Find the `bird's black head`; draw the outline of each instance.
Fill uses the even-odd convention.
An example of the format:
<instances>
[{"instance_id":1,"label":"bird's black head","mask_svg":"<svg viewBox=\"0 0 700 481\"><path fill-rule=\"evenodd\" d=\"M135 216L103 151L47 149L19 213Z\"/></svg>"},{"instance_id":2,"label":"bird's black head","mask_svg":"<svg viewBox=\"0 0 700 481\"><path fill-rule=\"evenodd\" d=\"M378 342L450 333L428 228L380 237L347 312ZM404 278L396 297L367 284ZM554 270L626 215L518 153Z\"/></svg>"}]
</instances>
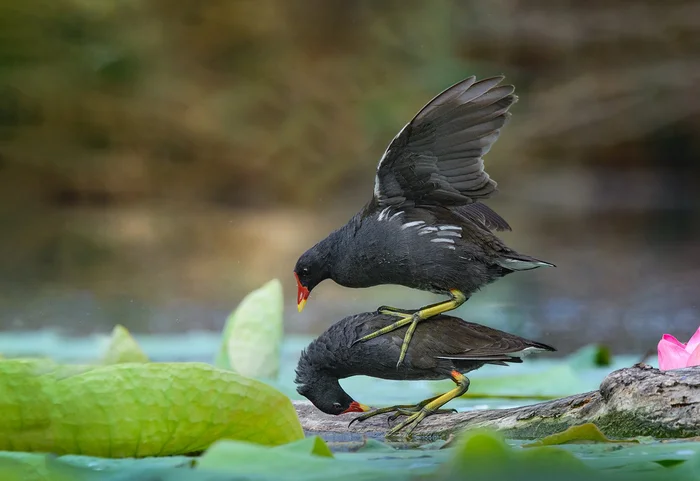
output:
<instances>
[{"instance_id":1,"label":"bird's black head","mask_svg":"<svg viewBox=\"0 0 700 481\"><path fill-rule=\"evenodd\" d=\"M324 248L324 243L322 242L308 250L298 259L294 270L294 274L297 282L298 292L297 302L299 312L302 311L311 292L321 281L330 278L328 250Z\"/></svg>"},{"instance_id":2,"label":"bird's black head","mask_svg":"<svg viewBox=\"0 0 700 481\"><path fill-rule=\"evenodd\" d=\"M336 380L335 383L329 382L325 382L326 380L321 379L315 382L298 386L297 391L312 402L316 408L327 414L336 415L353 412L365 412L370 409L366 406L361 404L351 398L342 388Z\"/></svg>"},{"instance_id":3,"label":"bird's black head","mask_svg":"<svg viewBox=\"0 0 700 481\"><path fill-rule=\"evenodd\" d=\"M301 355L296 371L295 382L298 386L296 391L311 401L315 407L327 414L336 415L353 412L366 412L370 408L352 399L342 388L338 382L338 378L332 375L325 369L315 363L313 359L313 355L309 355L309 351L305 350Z\"/></svg>"}]
</instances>

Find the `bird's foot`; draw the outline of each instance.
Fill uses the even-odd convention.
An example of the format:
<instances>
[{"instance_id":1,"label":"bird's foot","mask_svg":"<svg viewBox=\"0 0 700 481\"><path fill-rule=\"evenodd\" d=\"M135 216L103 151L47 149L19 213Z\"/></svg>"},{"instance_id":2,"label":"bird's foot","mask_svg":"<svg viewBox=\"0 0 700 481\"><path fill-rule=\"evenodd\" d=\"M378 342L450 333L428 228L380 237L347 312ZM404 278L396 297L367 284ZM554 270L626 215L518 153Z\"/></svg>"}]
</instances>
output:
<instances>
[{"instance_id":1,"label":"bird's foot","mask_svg":"<svg viewBox=\"0 0 700 481\"><path fill-rule=\"evenodd\" d=\"M412 337L418 324L422 319L419 312L415 312L414 314L400 314L401 319L383 328L355 340L352 344L352 346L360 342L364 342L388 333L407 325L409 326L404 337L398 361L396 365L398 369L405 359L405 357Z\"/></svg>"},{"instance_id":2,"label":"bird's foot","mask_svg":"<svg viewBox=\"0 0 700 481\"><path fill-rule=\"evenodd\" d=\"M437 414L456 413L456 409L430 409L427 405L439 396L436 396L415 405L398 405L377 409L373 411L359 416L355 418L349 423L348 427L355 422L361 422L372 417L382 414L394 413L387 418L387 422L391 423L402 416L408 416L408 418L388 431L386 435L388 437L393 436L406 427L412 425L406 435L407 437L423 419L429 416Z\"/></svg>"},{"instance_id":3,"label":"bird's foot","mask_svg":"<svg viewBox=\"0 0 700 481\"><path fill-rule=\"evenodd\" d=\"M387 326L355 340L352 344L353 345L373 339L382 335L393 331L413 322L413 315L402 314L401 319Z\"/></svg>"},{"instance_id":4,"label":"bird's foot","mask_svg":"<svg viewBox=\"0 0 700 481\"><path fill-rule=\"evenodd\" d=\"M423 419L432 415L452 412L456 412L455 410L449 409L430 410L425 407L416 412L406 412L398 411L393 415L389 417L388 421L391 422L403 415L408 415L408 418L392 428L385 434L387 438L395 436L402 430L408 427L408 430L404 433L405 437L409 437L413 431Z\"/></svg>"},{"instance_id":5,"label":"bird's foot","mask_svg":"<svg viewBox=\"0 0 700 481\"><path fill-rule=\"evenodd\" d=\"M416 309L402 309L396 308L389 306L381 306L377 308L377 312L381 314L395 316L400 317L404 317L404 315L412 315L419 311Z\"/></svg>"},{"instance_id":6,"label":"bird's foot","mask_svg":"<svg viewBox=\"0 0 700 481\"><path fill-rule=\"evenodd\" d=\"M399 411L409 412L413 412L419 407L416 405L396 405L394 406L379 408L374 410L356 417L348 424L348 428L355 422L362 422L372 417L383 414L389 413L393 413Z\"/></svg>"}]
</instances>

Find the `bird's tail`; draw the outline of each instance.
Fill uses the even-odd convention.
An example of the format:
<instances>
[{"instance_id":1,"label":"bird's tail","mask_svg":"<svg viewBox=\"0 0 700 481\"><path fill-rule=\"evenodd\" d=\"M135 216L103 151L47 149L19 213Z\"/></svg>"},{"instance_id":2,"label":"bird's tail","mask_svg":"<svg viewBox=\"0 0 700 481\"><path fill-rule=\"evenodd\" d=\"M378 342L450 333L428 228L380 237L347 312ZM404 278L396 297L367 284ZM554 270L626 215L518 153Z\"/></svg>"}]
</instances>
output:
<instances>
[{"instance_id":1,"label":"bird's tail","mask_svg":"<svg viewBox=\"0 0 700 481\"><path fill-rule=\"evenodd\" d=\"M554 264L528 256L519 254L512 254L501 258L496 262L503 268L513 271L521 271L534 269L542 267L556 267Z\"/></svg>"}]
</instances>

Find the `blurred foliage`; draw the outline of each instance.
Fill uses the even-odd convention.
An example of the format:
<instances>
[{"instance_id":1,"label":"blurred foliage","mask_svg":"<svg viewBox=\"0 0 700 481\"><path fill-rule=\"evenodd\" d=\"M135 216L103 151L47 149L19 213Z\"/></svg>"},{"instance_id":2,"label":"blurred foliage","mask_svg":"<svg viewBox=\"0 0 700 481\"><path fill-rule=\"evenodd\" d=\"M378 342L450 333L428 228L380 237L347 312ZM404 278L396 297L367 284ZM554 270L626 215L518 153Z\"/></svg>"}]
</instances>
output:
<instances>
[{"instance_id":1,"label":"blurred foliage","mask_svg":"<svg viewBox=\"0 0 700 481\"><path fill-rule=\"evenodd\" d=\"M489 157L492 168L503 156L541 139L536 150L546 162L548 150L586 161L591 144L618 145L694 116L685 130L697 132L699 100L692 94L699 76L697 44L700 34L697 3L611 2L597 1L584 7L575 2L501 0L494 2L309 1L165 1L5 0L0 7L0 135L2 142L2 190L24 197L70 203L103 203L115 198L172 197L239 204L313 201L342 187L362 185L369 195L373 166L393 134L433 95L464 76L503 73L517 86L523 102L516 110L517 123ZM647 154L626 146L634 155L632 162L644 162ZM509 167L521 162L508 159Z\"/></svg>"},{"instance_id":2,"label":"blurred foliage","mask_svg":"<svg viewBox=\"0 0 700 481\"><path fill-rule=\"evenodd\" d=\"M247 0L142 0L3 0L0 4L0 244L0 322L3 327L72 324L80 330L108 328L120 321L133 330L147 318L151 330L190 325L218 329L236 297L275 276L291 283L290 270L299 253L360 207L371 195L375 164L396 132L435 94L463 77L504 74L520 96L511 122L486 160L488 171L504 189L491 203L513 226L518 248L549 258L564 268L541 276L546 290L533 281L519 289L534 300L540 290L559 297L588 293L596 300L604 294L638 305L630 293L648 287L650 274L662 278L664 268L676 275L670 281L691 291L695 277L680 272L678 265L697 265L697 248L677 246L680 238L699 232L698 216L686 207L700 204L696 180L700 175L700 97L695 94L700 75L700 5L692 0L652 1L497 0L493 1ZM677 259L656 259L650 241L673 243ZM204 314L174 304L188 301L212 303L220 312ZM116 312L99 321L99 313L112 310L91 297L113 295ZM330 302L359 299L360 293L337 290ZM153 302L161 302L176 315L149 310ZM666 209L680 207L687 210L672 217ZM639 209L658 209L650 216L638 215ZM613 209L602 218L600 206ZM330 314L315 314L327 324Z\"/></svg>"}]
</instances>

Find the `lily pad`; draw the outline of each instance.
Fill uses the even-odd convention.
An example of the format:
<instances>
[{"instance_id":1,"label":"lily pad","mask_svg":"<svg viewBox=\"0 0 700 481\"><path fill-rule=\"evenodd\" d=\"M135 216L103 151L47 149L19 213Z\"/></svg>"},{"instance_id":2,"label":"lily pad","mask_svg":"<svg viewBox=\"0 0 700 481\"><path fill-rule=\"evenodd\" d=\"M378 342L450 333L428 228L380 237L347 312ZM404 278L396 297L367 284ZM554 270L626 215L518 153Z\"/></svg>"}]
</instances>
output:
<instances>
[{"instance_id":1,"label":"lily pad","mask_svg":"<svg viewBox=\"0 0 700 481\"><path fill-rule=\"evenodd\" d=\"M0 403L3 407L3 415L0 419L0 450L46 452L111 457L167 456L202 451L220 438L239 439L262 444L277 445L303 438L303 431L290 400L270 386L203 363L130 363L105 366L64 366L33 361L7 360L0 362Z\"/></svg>"},{"instance_id":2,"label":"lily pad","mask_svg":"<svg viewBox=\"0 0 700 481\"><path fill-rule=\"evenodd\" d=\"M577 426L573 426L559 433L552 434L532 443L526 444L522 447L550 446L554 445L578 443L613 443L617 444L626 443L638 443L638 440L612 440L606 437L594 423L586 423Z\"/></svg>"},{"instance_id":3,"label":"lily pad","mask_svg":"<svg viewBox=\"0 0 700 481\"><path fill-rule=\"evenodd\" d=\"M292 452L308 453L319 456L332 458L334 456L330 449L323 439L318 436L312 436L284 446L284 449Z\"/></svg>"},{"instance_id":4,"label":"lily pad","mask_svg":"<svg viewBox=\"0 0 700 481\"><path fill-rule=\"evenodd\" d=\"M258 289L248 294L227 319L222 335L222 342L214 363L218 368L229 369L246 377L275 379L278 375L283 334L283 296L282 285L278 279L273 279Z\"/></svg>"},{"instance_id":5,"label":"lily pad","mask_svg":"<svg viewBox=\"0 0 700 481\"><path fill-rule=\"evenodd\" d=\"M610 445L568 445L560 447L536 447L525 450L508 446L498 434L476 431L465 434L453 450L453 458L443 466L437 478L452 479L460 478L502 480L524 479L582 481L589 481L593 478L599 481L639 481L663 479L672 479L676 481L697 479L697 473L691 469L700 465L700 454L689 449L685 458L679 459L680 463L664 463L663 459L676 459L667 457L669 453L653 453L654 447L647 445L637 445L630 447L618 447L609 453L617 459L619 463L612 463L603 456L595 456L585 455L594 447L597 453L602 449L610 449ZM626 463L619 462L626 457ZM654 446L664 446L659 443Z\"/></svg>"},{"instance_id":6,"label":"lily pad","mask_svg":"<svg viewBox=\"0 0 700 481\"><path fill-rule=\"evenodd\" d=\"M234 474L244 479L270 479L299 480L378 479L387 473L367 464L335 459L331 457L316 455L304 442L301 446L292 444L271 449L239 441L219 441L206 451L197 464L197 468L205 471L224 472Z\"/></svg>"}]
</instances>

